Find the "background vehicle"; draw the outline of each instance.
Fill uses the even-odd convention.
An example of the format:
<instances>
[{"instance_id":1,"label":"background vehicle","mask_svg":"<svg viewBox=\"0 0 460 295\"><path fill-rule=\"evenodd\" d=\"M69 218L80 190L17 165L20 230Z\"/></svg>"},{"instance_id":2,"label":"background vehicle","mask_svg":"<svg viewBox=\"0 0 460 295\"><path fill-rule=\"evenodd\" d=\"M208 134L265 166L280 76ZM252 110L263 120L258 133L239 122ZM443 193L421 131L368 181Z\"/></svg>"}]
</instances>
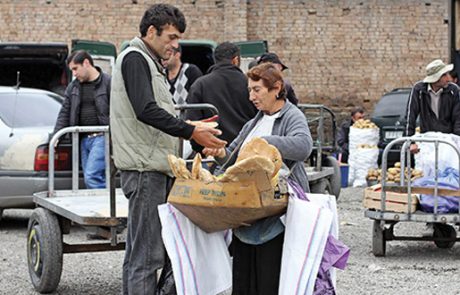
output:
<instances>
[{"instance_id":1,"label":"background vehicle","mask_svg":"<svg viewBox=\"0 0 460 295\"><path fill-rule=\"evenodd\" d=\"M379 163L380 165L383 149L393 140L405 136L406 118L408 100L411 92L411 88L397 88L385 94L381 97L376 105L372 114L371 119L380 129L380 140L379 147L380 151L379 156ZM388 167L392 167L394 163L399 161L400 157L400 145L394 145L390 151L388 157Z\"/></svg>"},{"instance_id":2,"label":"background vehicle","mask_svg":"<svg viewBox=\"0 0 460 295\"><path fill-rule=\"evenodd\" d=\"M61 96L47 91L29 88L0 87L0 211L0 218L3 210L10 208L33 208L32 194L47 189L48 172L48 149L47 144L49 135L53 130L55 122L63 101ZM56 186L60 188L71 188L71 146L62 145L57 147L55 164L56 168ZM82 178L79 186L83 185Z\"/></svg>"},{"instance_id":3,"label":"background vehicle","mask_svg":"<svg viewBox=\"0 0 460 295\"><path fill-rule=\"evenodd\" d=\"M72 80L72 76L66 65L66 60L69 52L81 49L87 50L92 56L96 65L100 66L105 72L111 74L116 55L116 49L114 45L106 42L83 40L72 40L72 44L69 50L67 43L46 43L42 44L34 43L0 43L0 85L5 86L13 86L17 84L18 72L21 83L21 87L27 87L48 90L63 95L68 83Z\"/></svg>"},{"instance_id":4,"label":"background vehicle","mask_svg":"<svg viewBox=\"0 0 460 295\"><path fill-rule=\"evenodd\" d=\"M179 42L182 47L182 62L190 63L199 67L203 74L206 74L208 69L214 64L213 51L218 46L216 42L209 40L181 40ZM252 41L233 42L239 47L241 55L241 63L240 67L244 72L248 69L248 65L250 61L268 51L268 43L264 40L256 40Z\"/></svg>"},{"instance_id":5,"label":"background vehicle","mask_svg":"<svg viewBox=\"0 0 460 295\"><path fill-rule=\"evenodd\" d=\"M71 76L67 69L65 61L69 52L67 44L63 43L33 44L34 43L0 43L0 85L8 86L12 86L16 85L18 72L20 73L21 86L49 90L60 94L64 93L65 88L70 80Z\"/></svg>"}]
</instances>

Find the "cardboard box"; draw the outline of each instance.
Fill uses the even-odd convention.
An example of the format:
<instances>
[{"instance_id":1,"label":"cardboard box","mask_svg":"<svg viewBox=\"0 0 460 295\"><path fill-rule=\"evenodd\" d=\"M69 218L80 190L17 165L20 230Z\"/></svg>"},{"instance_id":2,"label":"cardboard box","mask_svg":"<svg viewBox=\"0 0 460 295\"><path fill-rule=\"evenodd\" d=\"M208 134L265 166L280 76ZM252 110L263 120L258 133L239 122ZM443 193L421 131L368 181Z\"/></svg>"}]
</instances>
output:
<instances>
[{"instance_id":1,"label":"cardboard box","mask_svg":"<svg viewBox=\"0 0 460 295\"><path fill-rule=\"evenodd\" d=\"M286 196L275 197L274 191L270 182L269 176L263 172L256 172L240 177L242 181L234 182L216 182L206 183L199 180L176 179L174 184L168 197L168 201L186 216L194 223L206 232L212 232L249 225L258 219L283 213L287 209L288 197Z\"/></svg>"},{"instance_id":2,"label":"cardboard box","mask_svg":"<svg viewBox=\"0 0 460 295\"><path fill-rule=\"evenodd\" d=\"M399 212L404 213L411 213L415 212L418 202L418 194L412 194L411 203L409 207L409 212L408 211L408 195L403 193L398 193L386 191L386 195L385 206L386 206L385 211ZM365 208L372 209L381 210L381 184L377 184L370 187L365 188L364 195L363 204Z\"/></svg>"}]
</instances>

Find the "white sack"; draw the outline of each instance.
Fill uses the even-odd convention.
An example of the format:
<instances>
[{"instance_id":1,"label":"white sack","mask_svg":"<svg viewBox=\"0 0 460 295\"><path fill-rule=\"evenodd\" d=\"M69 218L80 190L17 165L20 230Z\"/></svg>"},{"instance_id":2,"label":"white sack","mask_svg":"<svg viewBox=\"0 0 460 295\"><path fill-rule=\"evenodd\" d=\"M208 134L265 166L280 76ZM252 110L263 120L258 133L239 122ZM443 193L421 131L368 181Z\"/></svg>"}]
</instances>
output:
<instances>
[{"instance_id":1,"label":"white sack","mask_svg":"<svg viewBox=\"0 0 460 295\"><path fill-rule=\"evenodd\" d=\"M232 288L232 264L228 249L227 239L230 234L231 237L231 230L212 233L207 233L203 231L170 204L163 204L158 206L159 214L162 226L162 235L165 246L171 262L175 280L177 294L181 295L185 294L190 295L216 295Z\"/></svg>"},{"instance_id":2,"label":"white sack","mask_svg":"<svg viewBox=\"0 0 460 295\"><path fill-rule=\"evenodd\" d=\"M348 161L351 172L351 177L352 181L354 187L367 186L366 177L369 169L378 167L377 162L378 161L379 149L377 148L359 148L351 152Z\"/></svg>"},{"instance_id":3,"label":"white sack","mask_svg":"<svg viewBox=\"0 0 460 295\"><path fill-rule=\"evenodd\" d=\"M286 217L286 225L283 249L279 291L279 295L304 294L313 294L314 286L331 226L333 219L333 214L331 210L319 206L310 202L291 197L289 201Z\"/></svg>"},{"instance_id":4,"label":"white sack","mask_svg":"<svg viewBox=\"0 0 460 295\"><path fill-rule=\"evenodd\" d=\"M423 176L434 177L435 173L435 143L421 142L418 145L420 152L414 155L415 163L415 168L423 171ZM447 144L441 143L440 142L438 150L438 171L442 171L449 167L459 170L459 160L454 148ZM451 143L460 150L460 137L453 134L446 134L438 132L426 132L428 133L421 134L415 137L435 139L444 139Z\"/></svg>"},{"instance_id":5,"label":"white sack","mask_svg":"<svg viewBox=\"0 0 460 295\"><path fill-rule=\"evenodd\" d=\"M357 146L361 144L376 145L378 144L379 140L379 129L377 128L356 128L352 126L350 127L349 138L349 152L351 153L352 150L357 149Z\"/></svg>"}]
</instances>

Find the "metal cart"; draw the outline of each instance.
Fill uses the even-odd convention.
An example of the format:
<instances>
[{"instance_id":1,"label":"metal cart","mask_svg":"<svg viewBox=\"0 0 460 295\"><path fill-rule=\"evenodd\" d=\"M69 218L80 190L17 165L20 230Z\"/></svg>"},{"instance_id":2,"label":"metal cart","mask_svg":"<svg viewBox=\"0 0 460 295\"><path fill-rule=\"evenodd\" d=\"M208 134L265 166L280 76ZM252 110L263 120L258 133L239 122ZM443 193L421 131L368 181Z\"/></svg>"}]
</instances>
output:
<instances>
[{"instance_id":1,"label":"metal cart","mask_svg":"<svg viewBox=\"0 0 460 295\"><path fill-rule=\"evenodd\" d=\"M33 286L39 293L48 293L54 291L59 283L62 271L63 253L95 252L125 249L125 243L118 232L125 227L127 220L128 202L120 189L115 189L115 170L109 156L105 156L106 164L106 189L79 189L79 133L88 132L103 132L105 139L105 154L110 156L109 126L88 126L84 127L76 126L65 128L57 132L49 142L48 177L48 191L35 193L33 199L37 206L29 219L27 237L27 251L29 272ZM54 165L55 153L54 149L60 137L68 133L72 133L72 190L54 190ZM85 226L110 228L110 242L85 243L71 244L64 242L63 235L70 234L71 223Z\"/></svg>"},{"instance_id":2,"label":"metal cart","mask_svg":"<svg viewBox=\"0 0 460 295\"><path fill-rule=\"evenodd\" d=\"M48 191L41 192L34 194L33 200L37 206L30 217L28 225L27 244L28 268L32 283L36 291L43 293L53 292L57 287L60 281L62 270L63 254L71 253L94 252L120 250L125 249L124 235L122 231L126 228L128 211L128 202L121 189L115 189L116 171L111 157L106 156L106 189L79 189L79 133L103 132L105 137L105 154L110 155L110 139L108 126L77 126L65 128L57 132L49 142L48 177ZM60 137L71 132L72 142L72 190L54 190L54 170L55 148ZM86 227L110 229L110 242L90 242L73 244L65 243L62 235L70 233L71 224L76 224ZM182 119L186 110L199 110L208 109L215 115L219 113L213 105L207 104L199 104L189 105L183 104L174 106ZM183 141L181 140L180 151L182 152Z\"/></svg>"},{"instance_id":3,"label":"metal cart","mask_svg":"<svg viewBox=\"0 0 460 295\"><path fill-rule=\"evenodd\" d=\"M407 180L404 175L405 167L411 167L411 158L409 148L411 143L416 142L427 142L435 145L435 171L438 171L438 152L440 143L446 144L450 146L454 149L459 160L460 160L460 152L456 146L445 140L441 139L428 139L416 135L411 137L401 137L390 142L386 147L383 153L382 162L382 175L381 206L380 210L366 209L364 215L374 221L372 235L372 251L375 256L385 256L386 252L386 243L393 240L428 241L434 241L437 247L442 248L449 248L453 247L456 241L460 240L457 236L455 228L451 224L456 224L460 222L460 212L456 213L438 213L438 196L460 196L460 191L457 191L439 188L438 179L437 174L435 177L435 184L434 188L413 187L411 179L412 176L409 168ZM433 223L434 229L433 236L395 236L394 231L394 226L400 222L412 222ZM398 184L390 184L386 182L387 164L388 155L393 146L398 144L402 144L401 151L401 177ZM407 209L406 213L398 213L386 210L386 195L389 191L407 194ZM419 211L411 212L410 208L414 194L424 194L433 195L435 199L434 212L430 213Z\"/></svg>"},{"instance_id":4,"label":"metal cart","mask_svg":"<svg viewBox=\"0 0 460 295\"><path fill-rule=\"evenodd\" d=\"M316 104L299 104L298 107L303 112L307 119L313 139L313 150L309 159L305 165L310 187L312 193L327 193L334 194L338 200L341 190L341 177L340 166L338 162L331 154L337 151L336 138L336 125L335 114L327 106Z\"/></svg>"}]
</instances>

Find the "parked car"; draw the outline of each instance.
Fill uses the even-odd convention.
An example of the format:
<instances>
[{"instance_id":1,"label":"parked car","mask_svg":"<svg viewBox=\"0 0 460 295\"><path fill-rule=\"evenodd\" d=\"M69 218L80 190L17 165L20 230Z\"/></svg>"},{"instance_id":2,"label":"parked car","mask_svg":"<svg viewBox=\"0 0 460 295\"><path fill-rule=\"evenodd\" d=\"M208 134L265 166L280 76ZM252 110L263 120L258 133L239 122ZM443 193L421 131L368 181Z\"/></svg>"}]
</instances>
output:
<instances>
[{"instance_id":1,"label":"parked car","mask_svg":"<svg viewBox=\"0 0 460 295\"><path fill-rule=\"evenodd\" d=\"M48 172L48 144L49 135L53 130L57 116L63 102L63 97L51 92L32 88L0 87L0 219L4 209L15 208L33 208L34 204L32 200L33 193L47 190ZM55 183L56 189L71 189L71 178L71 147L67 145L57 146L55 165ZM84 183L80 178L80 188Z\"/></svg>"},{"instance_id":2,"label":"parked car","mask_svg":"<svg viewBox=\"0 0 460 295\"><path fill-rule=\"evenodd\" d=\"M371 120L380 128L380 140L379 147L380 149L379 160L380 165L383 150L387 145L390 142L395 139L406 135L405 129L406 125L407 104L411 92L411 88L397 88L383 95L377 103L371 116ZM392 166L400 160L400 145L395 145L390 151L388 158L388 165Z\"/></svg>"}]
</instances>

